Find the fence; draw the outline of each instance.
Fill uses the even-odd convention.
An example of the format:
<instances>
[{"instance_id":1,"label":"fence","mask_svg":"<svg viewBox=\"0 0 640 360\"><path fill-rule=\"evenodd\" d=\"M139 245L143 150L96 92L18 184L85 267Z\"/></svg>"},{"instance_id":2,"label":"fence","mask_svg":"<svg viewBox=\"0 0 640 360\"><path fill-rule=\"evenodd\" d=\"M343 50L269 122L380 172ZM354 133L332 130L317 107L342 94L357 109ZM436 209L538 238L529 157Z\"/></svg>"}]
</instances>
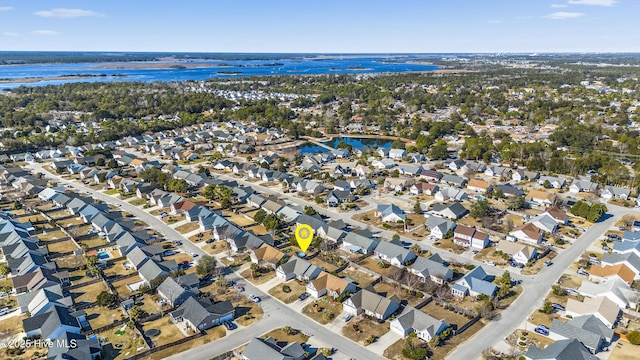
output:
<instances>
[{"instance_id":1,"label":"fence","mask_svg":"<svg viewBox=\"0 0 640 360\"><path fill-rule=\"evenodd\" d=\"M173 342L156 347L150 349L127 358L127 360L135 360L140 359L152 354L169 348L178 345L182 344L191 340L196 339L205 335L205 333L200 332L191 336L183 338Z\"/></svg>"},{"instance_id":2,"label":"fence","mask_svg":"<svg viewBox=\"0 0 640 360\"><path fill-rule=\"evenodd\" d=\"M467 329L477 322L481 317L478 315L477 315L474 317L468 322L461 327L460 327L455 331L455 335L458 335L462 333Z\"/></svg>"}]
</instances>

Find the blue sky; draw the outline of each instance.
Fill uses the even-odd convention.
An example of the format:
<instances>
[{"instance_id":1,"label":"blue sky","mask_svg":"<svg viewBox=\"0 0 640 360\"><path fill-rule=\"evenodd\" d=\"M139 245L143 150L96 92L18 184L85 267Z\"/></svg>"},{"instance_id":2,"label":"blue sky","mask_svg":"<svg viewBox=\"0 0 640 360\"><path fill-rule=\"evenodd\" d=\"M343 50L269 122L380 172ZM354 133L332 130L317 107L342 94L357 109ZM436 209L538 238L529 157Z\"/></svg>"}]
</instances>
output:
<instances>
[{"instance_id":1,"label":"blue sky","mask_svg":"<svg viewBox=\"0 0 640 360\"><path fill-rule=\"evenodd\" d=\"M0 0L0 50L143 51L244 52L340 52L345 53L368 52L384 53L405 52L421 53L450 52L640 52L640 26L636 16L640 13L640 0L400 0L396 1L362 0L285 1L281 0L189 0L185 1L147 0L64 1L48 0Z\"/></svg>"}]
</instances>

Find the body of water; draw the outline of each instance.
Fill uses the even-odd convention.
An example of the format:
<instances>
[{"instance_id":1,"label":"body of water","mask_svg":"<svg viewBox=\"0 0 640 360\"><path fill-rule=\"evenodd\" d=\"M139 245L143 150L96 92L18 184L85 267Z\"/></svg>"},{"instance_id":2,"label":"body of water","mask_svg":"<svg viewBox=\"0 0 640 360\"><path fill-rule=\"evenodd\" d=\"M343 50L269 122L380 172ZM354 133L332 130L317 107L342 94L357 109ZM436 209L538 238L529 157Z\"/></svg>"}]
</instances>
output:
<instances>
[{"instance_id":1,"label":"body of water","mask_svg":"<svg viewBox=\"0 0 640 360\"><path fill-rule=\"evenodd\" d=\"M393 141L384 139L376 138L341 137L336 137L331 140L323 143L331 147L336 148L339 143L343 142L348 144L355 148L366 146L369 147L386 148L390 148ZM302 155L311 154L315 154L319 152L325 152L330 151L326 148L310 143L305 144L305 145L298 147L299 150Z\"/></svg>"},{"instance_id":2,"label":"body of water","mask_svg":"<svg viewBox=\"0 0 640 360\"><path fill-rule=\"evenodd\" d=\"M145 82L164 81L208 80L218 78L228 78L270 75L312 75L325 74L392 73L430 71L437 70L438 66L410 62L417 58L363 56L359 57L310 58L257 60L239 60L233 61L213 60L182 63L178 62L120 63L41 64L19 65L0 65L0 80L15 79L15 82L1 82L0 88L14 88L20 86L34 86L53 85L74 82L88 82L141 81ZM206 66L201 68L131 68L132 63L138 66L163 64L167 65ZM33 82L20 80L27 78L52 78L69 75L80 76L95 76L89 78L67 79L55 79Z\"/></svg>"}]
</instances>

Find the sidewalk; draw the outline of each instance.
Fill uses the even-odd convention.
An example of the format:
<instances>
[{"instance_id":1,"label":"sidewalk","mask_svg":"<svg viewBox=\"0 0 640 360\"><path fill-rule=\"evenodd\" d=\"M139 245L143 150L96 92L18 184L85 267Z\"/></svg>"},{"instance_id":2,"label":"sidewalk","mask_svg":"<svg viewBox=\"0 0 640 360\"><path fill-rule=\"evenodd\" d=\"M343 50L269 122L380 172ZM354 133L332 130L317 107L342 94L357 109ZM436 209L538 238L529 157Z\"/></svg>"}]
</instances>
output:
<instances>
[{"instance_id":1,"label":"sidewalk","mask_svg":"<svg viewBox=\"0 0 640 360\"><path fill-rule=\"evenodd\" d=\"M375 342L367 347L370 351L382 355L385 349L386 349L397 341L401 339L399 335L391 331L389 331L381 337Z\"/></svg>"}]
</instances>

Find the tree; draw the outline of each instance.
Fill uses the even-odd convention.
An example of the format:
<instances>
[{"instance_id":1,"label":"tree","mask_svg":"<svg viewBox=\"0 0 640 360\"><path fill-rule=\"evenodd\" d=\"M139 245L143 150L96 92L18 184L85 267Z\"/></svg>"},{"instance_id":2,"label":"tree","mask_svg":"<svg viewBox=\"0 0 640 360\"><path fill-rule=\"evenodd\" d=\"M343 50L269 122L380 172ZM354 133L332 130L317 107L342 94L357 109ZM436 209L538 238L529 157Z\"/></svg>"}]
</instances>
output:
<instances>
[{"instance_id":1,"label":"tree","mask_svg":"<svg viewBox=\"0 0 640 360\"><path fill-rule=\"evenodd\" d=\"M129 316L133 322L137 321L147 316L147 314L142 308L137 305L135 305L130 309L129 310Z\"/></svg>"},{"instance_id":2,"label":"tree","mask_svg":"<svg viewBox=\"0 0 640 360\"><path fill-rule=\"evenodd\" d=\"M316 215L317 213L317 212L312 206L308 206L308 205L304 207L304 214L310 216Z\"/></svg>"},{"instance_id":3,"label":"tree","mask_svg":"<svg viewBox=\"0 0 640 360\"><path fill-rule=\"evenodd\" d=\"M217 264L217 260L213 256L205 254L200 259L200 260L196 266L196 273L201 276L208 275L212 275L214 272Z\"/></svg>"},{"instance_id":4,"label":"tree","mask_svg":"<svg viewBox=\"0 0 640 360\"><path fill-rule=\"evenodd\" d=\"M256 263L251 263L250 267L252 279L254 279L255 274L260 268L260 266Z\"/></svg>"},{"instance_id":5,"label":"tree","mask_svg":"<svg viewBox=\"0 0 640 360\"><path fill-rule=\"evenodd\" d=\"M526 201L524 196L516 196L510 198L506 201L508 209L512 210L516 210L521 209L526 207Z\"/></svg>"},{"instance_id":6,"label":"tree","mask_svg":"<svg viewBox=\"0 0 640 360\"><path fill-rule=\"evenodd\" d=\"M471 206L470 215L474 218L480 218L485 216L489 213L490 207L489 209L489 204L487 200L478 200Z\"/></svg>"},{"instance_id":7,"label":"tree","mask_svg":"<svg viewBox=\"0 0 640 360\"><path fill-rule=\"evenodd\" d=\"M397 139L392 142L391 147L393 149L405 149L405 144L402 140L398 139Z\"/></svg>"},{"instance_id":8,"label":"tree","mask_svg":"<svg viewBox=\"0 0 640 360\"><path fill-rule=\"evenodd\" d=\"M167 186L167 190L170 191L181 193L185 193L187 191L188 187L186 180L182 179L173 179L169 180L166 186Z\"/></svg>"},{"instance_id":9,"label":"tree","mask_svg":"<svg viewBox=\"0 0 640 360\"><path fill-rule=\"evenodd\" d=\"M98 166L104 166L105 164L105 159L102 157L97 157L95 161L97 167Z\"/></svg>"},{"instance_id":10,"label":"tree","mask_svg":"<svg viewBox=\"0 0 640 360\"><path fill-rule=\"evenodd\" d=\"M422 253L422 249L419 244L413 244L410 248L411 251L418 255Z\"/></svg>"},{"instance_id":11,"label":"tree","mask_svg":"<svg viewBox=\"0 0 640 360\"><path fill-rule=\"evenodd\" d=\"M540 311L543 313L547 314L551 314L553 312L553 308L552 303L547 301L547 302L544 303L543 307Z\"/></svg>"},{"instance_id":12,"label":"tree","mask_svg":"<svg viewBox=\"0 0 640 360\"><path fill-rule=\"evenodd\" d=\"M0 265L0 275L6 276L6 275L10 273L10 269L8 265L8 263L3 263L1 264Z\"/></svg>"},{"instance_id":13,"label":"tree","mask_svg":"<svg viewBox=\"0 0 640 360\"><path fill-rule=\"evenodd\" d=\"M149 167L144 169L139 172L139 176L145 181L152 184L164 184L168 179L168 175L163 172L158 168L154 167Z\"/></svg>"},{"instance_id":14,"label":"tree","mask_svg":"<svg viewBox=\"0 0 640 360\"><path fill-rule=\"evenodd\" d=\"M626 334L627 341L628 340L631 344L636 345L640 345L640 331L636 330L633 330Z\"/></svg>"},{"instance_id":15,"label":"tree","mask_svg":"<svg viewBox=\"0 0 640 360\"><path fill-rule=\"evenodd\" d=\"M96 300L96 305L104 307L109 307L115 304L117 300L117 295L111 293L107 291L102 291L97 295Z\"/></svg>"},{"instance_id":16,"label":"tree","mask_svg":"<svg viewBox=\"0 0 640 360\"><path fill-rule=\"evenodd\" d=\"M264 220L267 214L265 210L264 209L260 209L255 213L253 218L255 222L260 223L262 223Z\"/></svg>"},{"instance_id":17,"label":"tree","mask_svg":"<svg viewBox=\"0 0 640 360\"><path fill-rule=\"evenodd\" d=\"M510 289L512 285L512 279L509 271L505 271L502 276L500 280L500 285L503 287L509 288Z\"/></svg>"},{"instance_id":18,"label":"tree","mask_svg":"<svg viewBox=\"0 0 640 360\"><path fill-rule=\"evenodd\" d=\"M436 143L430 150L429 152L429 156L433 159L443 160L447 158L449 155L447 144L444 140L440 139Z\"/></svg>"},{"instance_id":19,"label":"tree","mask_svg":"<svg viewBox=\"0 0 640 360\"><path fill-rule=\"evenodd\" d=\"M624 215L621 219L622 224L626 227L628 228L628 227L632 226L635 221L635 217L631 214L626 214L628 215Z\"/></svg>"},{"instance_id":20,"label":"tree","mask_svg":"<svg viewBox=\"0 0 640 360\"><path fill-rule=\"evenodd\" d=\"M111 159L109 160L108 160L106 165L107 165L108 168L114 169L118 167L118 165L115 159Z\"/></svg>"},{"instance_id":21,"label":"tree","mask_svg":"<svg viewBox=\"0 0 640 360\"><path fill-rule=\"evenodd\" d=\"M214 199L216 193L216 189L217 185L215 184L210 184L206 186L205 187L203 191L203 195L205 198L210 200Z\"/></svg>"},{"instance_id":22,"label":"tree","mask_svg":"<svg viewBox=\"0 0 640 360\"><path fill-rule=\"evenodd\" d=\"M419 214L423 213L422 212L421 204L420 204L419 200L416 200L416 204L415 202L413 209L414 213Z\"/></svg>"},{"instance_id":23,"label":"tree","mask_svg":"<svg viewBox=\"0 0 640 360\"><path fill-rule=\"evenodd\" d=\"M262 222L265 228L270 231L273 231L281 227L282 223L282 222L278 216L272 213L267 215L266 216Z\"/></svg>"}]
</instances>

